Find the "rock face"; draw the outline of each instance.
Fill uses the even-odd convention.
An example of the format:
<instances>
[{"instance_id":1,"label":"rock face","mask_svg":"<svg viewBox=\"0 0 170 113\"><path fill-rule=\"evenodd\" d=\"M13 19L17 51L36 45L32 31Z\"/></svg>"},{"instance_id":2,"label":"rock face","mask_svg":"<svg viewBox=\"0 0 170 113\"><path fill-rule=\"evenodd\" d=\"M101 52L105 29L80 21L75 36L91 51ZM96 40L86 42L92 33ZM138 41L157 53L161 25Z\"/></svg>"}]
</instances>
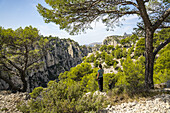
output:
<instances>
[{"instance_id":1,"label":"rock face","mask_svg":"<svg viewBox=\"0 0 170 113\"><path fill-rule=\"evenodd\" d=\"M66 39L52 38L54 39L49 39L48 49L49 49L47 53L43 58L42 60L44 63L40 68L32 70L31 72L28 72L28 77L26 78L28 82L28 87L27 91L29 91L29 92L33 89L38 86L42 86L45 87L49 80L53 80L57 79L58 75L62 72L67 71L72 67L73 67L82 62L82 58L88 54L91 50L88 46L88 48L85 46L78 46L80 45L76 42L70 39ZM6 89L8 88L8 84L7 84L2 80L0 80L0 89ZM17 85L19 84L20 86L18 87L22 87L21 83L22 85L21 81L18 81L14 83ZM11 78L14 79L15 82L15 79L16 78Z\"/></svg>"},{"instance_id":2,"label":"rock face","mask_svg":"<svg viewBox=\"0 0 170 113\"><path fill-rule=\"evenodd\" d=\"M102 45L114 45L115 48L117 45L120 45L120 40L125 38L127 37L121 36L113 35L115 36L109 36L103 41Z\"/></svg>"},{"instance_id":3,"label":"rock face","mask_svg":"<svg viewBox=\"0 0 170 113\"><path fill-rule=\"evenodd\" d=\"M154 98L150 98L145 100L140 100L139 102L137 101L127 103L123 103L120 105L112 106L108 105L108 107L106 109L107 113L170 113L170 95L168 94L161 94L163 95L159 95L152 97Z\"/></svg>"}]
</instances>

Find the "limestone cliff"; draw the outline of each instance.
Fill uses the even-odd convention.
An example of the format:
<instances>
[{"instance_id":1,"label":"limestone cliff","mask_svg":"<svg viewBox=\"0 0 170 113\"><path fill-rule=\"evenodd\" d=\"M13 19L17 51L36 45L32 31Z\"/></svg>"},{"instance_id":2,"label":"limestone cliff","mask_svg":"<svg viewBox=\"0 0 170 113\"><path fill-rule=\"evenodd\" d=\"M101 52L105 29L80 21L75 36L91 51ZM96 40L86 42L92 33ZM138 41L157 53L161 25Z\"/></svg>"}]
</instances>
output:
<instances>
[{"instance_id":1,"label":"limestone cliff","mask_svg":"<svg viewBox=\"0 0 170 113\"><path fill-rule=\"evenodd\" d=\"M73 67L82 62L82 58L88 54L91 50L88 46L88 48L85 46L78 46L80 45L76 42L70 39L64 39L54 38L50 38L49 41L47 53L43 58L42 60L44 63L40 68L32 70L32 71L27 74L28 87L27 91L31 91L34 88L38 86L42 86L45 87L49 80L57 80L58 76L61 72L67 71L72 67ZM6 89L8 88L8 84L7 84L2 80L0 80L0 89ZM22 82L18 80L18 81L14 83L19 86L17 87L22 87L21 83ZM15 78L10 78L15 80L12 81L16 81Z\"/></svg>"},{"instance_id":2,"label":"limestone cliff","mask_svg":"<svg viewBox=\"0 0 170 113\"><path fill-rule=\"evenodd\" d=\"M114 47L115 47L120 44L120 40L125 38L127 37L114 35L112 36L105 37L107 38L103 41L102 45L114 45Z\"/></svg>"}]
</instances>

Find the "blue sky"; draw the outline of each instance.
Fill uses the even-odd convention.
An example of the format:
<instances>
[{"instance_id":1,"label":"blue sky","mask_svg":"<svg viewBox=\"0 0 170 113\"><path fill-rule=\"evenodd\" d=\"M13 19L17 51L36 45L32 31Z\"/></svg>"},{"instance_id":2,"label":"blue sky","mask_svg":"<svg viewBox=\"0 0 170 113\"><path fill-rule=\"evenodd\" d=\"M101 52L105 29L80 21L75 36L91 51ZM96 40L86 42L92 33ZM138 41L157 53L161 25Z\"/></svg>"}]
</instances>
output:
<instances>
[{"instance_id":1,"label":"blue sky","mask_svg":"<svg viewBox=\"0 0 170 113\"><path fill-rule=\"evenodd\" d=\"M64 30L60 30L58 25L56 25L53 23L48 23L48 24L43 21L43 17L41 16L40 15L37 10L36 7L37 4L40 3L44 6L47 6L44 1L46 0L0 0L0 26L4 27L5 29L10 28L14 29L14 30L20 27L24 28L25 27L31 25L34 27L38 28L40 30L40 34L47 36L51 35L53 36L57 36L60 38L70 38L78 42L80 45L87 44L95 42L102 42L107 36L116 35L123 35L126 31L126 33L130 34L133 32L133 28L136 27L136 24L138 20L138 17L135 15L130 16L125 18L127 20L123 21L122 22L123 26L114 28L114 31L106 31L106 27L100 22L94 23L92 24L93 28L93 30L87 30L85 34L76 35L72 36Z\"/></svg>"}]
</instances>

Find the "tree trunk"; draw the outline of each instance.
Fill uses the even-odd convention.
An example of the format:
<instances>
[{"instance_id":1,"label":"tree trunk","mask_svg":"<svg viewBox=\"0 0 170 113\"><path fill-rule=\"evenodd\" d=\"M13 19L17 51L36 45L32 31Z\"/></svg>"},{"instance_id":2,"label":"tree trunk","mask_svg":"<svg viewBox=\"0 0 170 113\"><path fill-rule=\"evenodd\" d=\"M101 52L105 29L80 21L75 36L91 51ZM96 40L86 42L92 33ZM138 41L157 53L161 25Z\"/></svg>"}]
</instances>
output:
<instances>
[{"instance_id":1,"label":"tree trunk","mask_svg":"<svg viewBox=\"0 0 170 113\"><path fill-rule=\"evenodd\" d=\"M146 30L145 33L145 56L146 60L145 65L145 85L147 89L152 89L154 88L153 77L153 70L154 62L153 47L153 33L151 29L147 28L144 30Z\"/></svg>"},{"instance_id":2,"label":"tree trunk","mask_svg":"<svg viewBox=\"0 0 170 113\"><path fill-rule=\"evenodd\" d=\"M21 79L23 83L23 86L22 91L25 92L26 92L27 88L27 82L25 78L26 76L24 71L22 71L21 74Z\"/></svg>"}]
</instances>

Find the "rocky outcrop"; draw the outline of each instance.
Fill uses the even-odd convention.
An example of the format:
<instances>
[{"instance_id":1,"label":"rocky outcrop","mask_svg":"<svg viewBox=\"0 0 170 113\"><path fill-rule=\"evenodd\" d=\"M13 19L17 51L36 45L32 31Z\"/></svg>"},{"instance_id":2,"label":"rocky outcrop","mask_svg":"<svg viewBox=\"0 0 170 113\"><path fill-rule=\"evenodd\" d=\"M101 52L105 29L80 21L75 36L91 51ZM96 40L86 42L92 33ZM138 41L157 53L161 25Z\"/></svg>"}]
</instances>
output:
<instances>
[{"instance_id":1,"label":"rocky outcrop","mask_svg":"<svg viewBox=\"0 0 170 113\"><path fill-rule=\"evenodd\" d=\"M120 40L126 38L126 37L114 35L113 36L109 36L103 41L102 45L114 45L115 48L117 45L120 45Z\"/></svg>"},{"instance_id":2,"label":"rocky outcrop","mask_svg":"<svg viewBox=\"0 0 170 113\"><path fill-rule=\"evenodd\" d=\"M42 86L45 87L49 80L57 80L58 76L61 72L67 71L72 67L73 67L82 62L82 58L88 54L90 51L91 53L91 48L84 46L78 46L80 45L76 42L70 39L69 39L50 38L49 39L49 43L47 49L48 49L46 54L42 59L41 61L45 62L44 63L41 67L33 69L32 71L27 73L27 75L28 75L26 79L28 82L28 87L27 91L31 91L33 89L38 86ZM7 89L8 87L8 83L7 85L4 81L0 80L0 89ZM17 87L22 87L22 85L21 81L17 81L16 83L15 81L15 85L20 85ZM16 78L11 78L14 79ZM18 77L17 79L19 80Z\"/></svg>"}]
</instances>

